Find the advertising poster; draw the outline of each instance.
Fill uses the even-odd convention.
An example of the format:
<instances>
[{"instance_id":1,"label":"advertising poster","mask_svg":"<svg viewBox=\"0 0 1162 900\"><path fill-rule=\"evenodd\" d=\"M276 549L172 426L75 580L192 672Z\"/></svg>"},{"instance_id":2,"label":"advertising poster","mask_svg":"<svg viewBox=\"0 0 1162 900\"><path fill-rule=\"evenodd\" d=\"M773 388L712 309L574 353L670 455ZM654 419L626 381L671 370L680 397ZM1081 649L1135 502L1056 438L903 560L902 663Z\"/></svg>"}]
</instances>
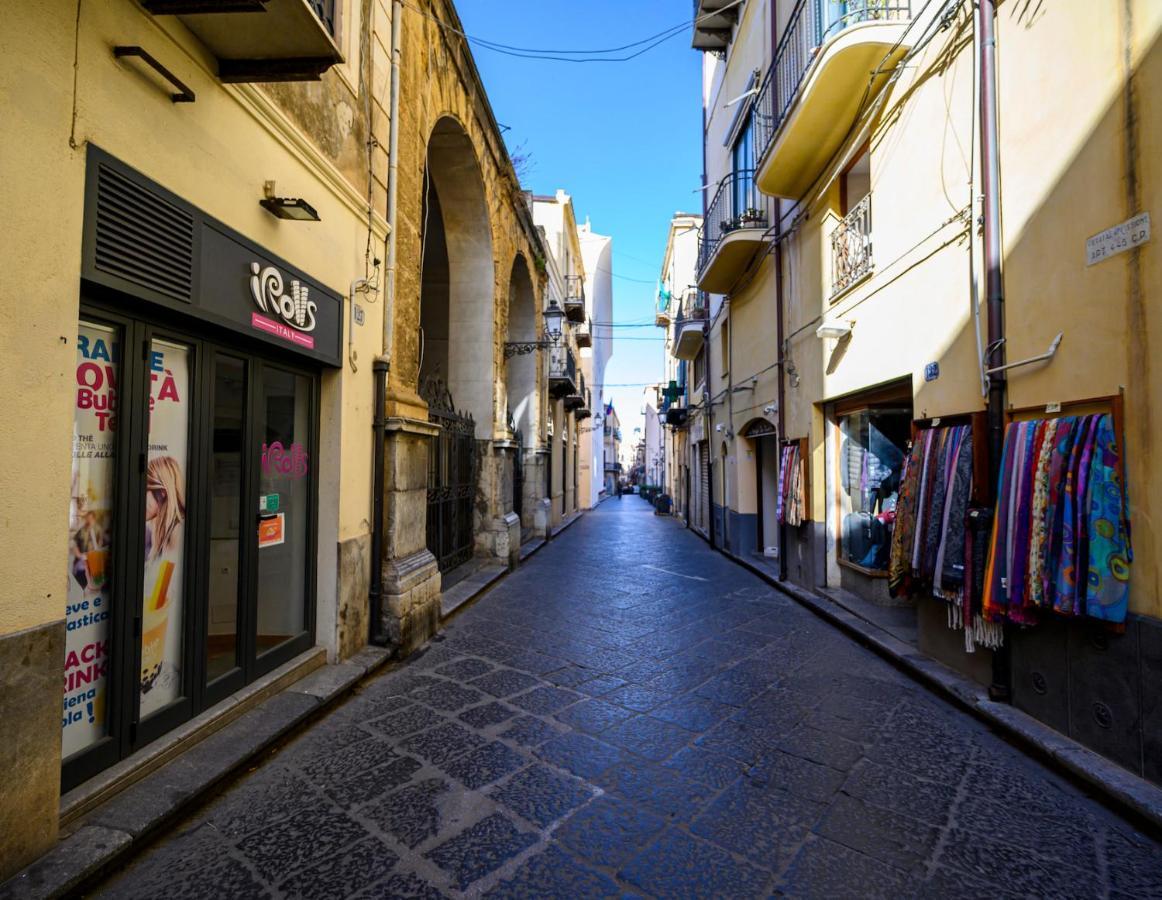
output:
<instances>
[{"instance_id":1,"label":"advertising poster","mask_svg":"<svg viewBox=\"0 0 1162 900\"><path fill-rule=\"evenodd\" d=\"M111 569L110 551L113 523L113 482L117 405L118 346L116 329L83 322L78 332L68 552L69 573L66 606L66 651L62 721L62 753L66 757L86 748L105 735L108 652L108 625L111 601L108 574Z\"/></svg>"},{"instance_id":2,"label":"advertising poster","mask_svg":"<svg viewBox=\"0 0 1162 900\"><path fill-rule=\"evenodd\" d=\"M140 715L142 719L181 696L184 567L186 532L186 475L188 468L190 353L186 346L154 339L149 360L150 389L149 412L149 441L145 479L145 558L142 604L142 634L140 684Z\"/></svg>"}]
</instances>

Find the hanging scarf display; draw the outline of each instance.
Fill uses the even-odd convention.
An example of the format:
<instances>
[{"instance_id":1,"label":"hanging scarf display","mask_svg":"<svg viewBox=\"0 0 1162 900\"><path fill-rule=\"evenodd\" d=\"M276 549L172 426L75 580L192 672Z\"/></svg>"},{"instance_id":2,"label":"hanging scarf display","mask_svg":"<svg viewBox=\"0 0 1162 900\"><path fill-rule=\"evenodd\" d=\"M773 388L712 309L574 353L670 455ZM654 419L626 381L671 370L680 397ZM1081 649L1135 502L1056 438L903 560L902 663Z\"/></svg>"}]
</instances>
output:
<instances>
[{"instance_id":1,"label":"hanging scarf display","mask_svg":"<svg viewBox=\"0 0 1162 900\"><path fill-rule=\"evenodd\" d=\"M1011 423L1006 430L998 488L998 504L985 576L983 614L988 621L1034 624L1049 610L1063 616L1088 616L1117 624L1124 623L1128 607L1129 572L1132 559L1127 491L1121 481L1118 449L1111 415L1097 414L1051 420Z\"/></svg>"},{"instance_id":2,"label":"hanging scarf display","mask_svg":"<svg viewBox=\"0 0 1162 900\"><path fill-rule=\"evenodd\" d=\"M949 627L964 630L966 651L973 652L977 644L999 647L1003 633L999 625L986 621L980 614L985 554L981 545L987 540L987 532L978 522L981 511L970 508L973 484L973 445L971 425L926 429L915 436L901 480L889 565L889 591L895 596L938 598L947 604Z\"/></svg>"},{"instance_id":3,"label":"hanging scarf display","mask_svg":"<svg viewBox=\"0 0 1162 900\"><path fill-rule=\"evenodd\" d=\"M798 527L805 517L805 496L803 472L803 463L798 442L792 442L783 446L780 453L780 465L778 479L778 496L776 502L776 516L779 523Z\"/></svg>"}]
</instances>

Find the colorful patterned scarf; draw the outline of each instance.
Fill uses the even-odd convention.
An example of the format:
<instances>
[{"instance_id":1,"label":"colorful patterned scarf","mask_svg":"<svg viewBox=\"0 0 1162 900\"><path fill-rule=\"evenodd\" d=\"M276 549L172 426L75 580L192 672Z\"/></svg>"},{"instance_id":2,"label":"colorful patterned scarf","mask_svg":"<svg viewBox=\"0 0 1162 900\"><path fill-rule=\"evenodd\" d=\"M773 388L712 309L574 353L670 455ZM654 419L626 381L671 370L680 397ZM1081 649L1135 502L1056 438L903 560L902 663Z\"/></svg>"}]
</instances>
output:
<instances>
[{"instance_id":1,"label":"colorful patterned scarf","mask_svg":"<svg viewBox=\"0 0 1162 900\"><path fill-rule=\"evenodd\" d=\"M1114 623L1124 623L1128 608L1130 568L1133 556L1130 535L1128 492L1123 489L1118 470L1118 450L1111 417L1103 414L1098 425L1089 478L1087 531L1089 535L1088 567L1085 596L1085 611L1088 616Z\"/></svg>"}]
</instances>

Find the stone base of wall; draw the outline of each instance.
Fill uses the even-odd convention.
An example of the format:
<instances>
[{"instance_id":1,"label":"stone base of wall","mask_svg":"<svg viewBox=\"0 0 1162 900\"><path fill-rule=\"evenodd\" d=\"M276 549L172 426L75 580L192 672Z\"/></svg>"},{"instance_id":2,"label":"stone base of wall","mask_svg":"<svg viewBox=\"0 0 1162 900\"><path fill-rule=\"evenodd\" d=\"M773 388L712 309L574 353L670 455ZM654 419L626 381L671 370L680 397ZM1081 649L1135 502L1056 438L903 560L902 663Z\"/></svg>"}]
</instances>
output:
<instances>
[{"instance_id":1,"label":"stone base of wall","mask_svg":"<svg viewBox=\"0 0 1162 900\"><path fill-rule=\"evenodd\" d=\"M370 535L364 534L339 542L337 584L338 609L336 618L337 642L338 659L347 659L364 648L369 640Z\"/></svg>"},{"instance_id":2,"label":"stone base of wall","mask_svg":"<svg viewBox=\"0 0 1162 900\"><path fill-rule=\"evenodd\" d=\"M440 620L441 577L435 557L426 548L410 556L383 564L384 597L382 626L393 647L397 648L400 657L406 656L429 640L438 631Z\"/></svg>"},{"instance_id":3,"label":"stone base of wall","mask_svg":"<svg viewBox=\"0 0 1162 900\"><path fill-rule=\"evenodd\" d=\"M0 636L0 723L4 723L4 737L0 744L0 771L4 772L0 801L0 882L18 871L52 847L57 838L61 769L61 688L65 649L65 624L63 619L53 623Z\"/></svg>"}]
</instances>

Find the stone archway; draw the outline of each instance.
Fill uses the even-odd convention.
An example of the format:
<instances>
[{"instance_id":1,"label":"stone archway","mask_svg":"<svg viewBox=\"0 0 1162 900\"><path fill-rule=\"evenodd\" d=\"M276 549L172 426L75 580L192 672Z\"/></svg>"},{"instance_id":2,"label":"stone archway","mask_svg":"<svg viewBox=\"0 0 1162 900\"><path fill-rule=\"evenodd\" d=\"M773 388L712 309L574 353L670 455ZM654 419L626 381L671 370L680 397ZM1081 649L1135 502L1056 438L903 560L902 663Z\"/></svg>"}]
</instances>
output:
<instances>
[{"instance_id":1,"label":"stone archway","mask_svg":"<svg viewBox=\"0 0 1162 900\"><path fill-rule=\"evenodd\" d=\"M491 437L494 423L493 384L494 270L491 229L483 181L471 140L455 118L446 115L437 122L429 138L421 213L420 384L434 376L444 380L457 407L470 414L476 423L477 437Z\"/></svg>"},{"instance_id":2,"label":"stone archway","mask_svg":"<svg viewBox=\"0 0 1162 900\"><path fill-rule=\"evenodd\" d=\"M512 510L519 516L522 533L530 529L543 535L547 519L540 502L543 491L542 455L537 452L541 405L538 378L540 353L515 352L511 354L505 352L505 398L515 443L511 467ZM524 255L516 255L509 279L507 341L529 343L537 341L539 336L539 310L533 279Z\"/></svg>"}]
</instances>

